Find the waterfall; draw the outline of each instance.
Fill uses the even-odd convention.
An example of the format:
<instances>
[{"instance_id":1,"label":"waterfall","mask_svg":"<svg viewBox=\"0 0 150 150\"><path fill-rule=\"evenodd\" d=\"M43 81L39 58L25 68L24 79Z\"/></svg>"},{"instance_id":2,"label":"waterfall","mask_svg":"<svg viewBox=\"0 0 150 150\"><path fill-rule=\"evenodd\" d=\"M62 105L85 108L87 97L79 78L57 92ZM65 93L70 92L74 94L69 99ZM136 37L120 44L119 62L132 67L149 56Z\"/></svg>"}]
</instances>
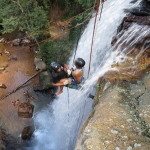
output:
<instances>
[{"instance_id":1,"label":"waterfall","mask_svg":"<svg viewBox=\"0 0 150 150\"><path fill-rule=\"evenodd\" d=\"M86 120L88 115L92 112L92 106L93 100L87 96L91 91L95 93L95 85L98 79L98 77L102 76L105 72L111 68L111 65L115 60L118 61L117 57L117 53L111 45L111 41L113 36L117 33L117 29L125 15L124 9L134 7L139 4L135 3L134 5L130 3L132 0L107 0L104 4L102 12L101 19L98 17L95 31L93 48L90 73L88 78L88 72L90 57L91 46L93 29L94 25L94 17L90 20L79 41L76 53L76 57L82 57L86 62L84 69L84 76L86 81L81 90L67 89L65 86L63 93L59 97L55 99L51 105L45 106L45 108L39 112L34 116L34 121L36 128L34 135L33 144L32 150L74 150L76 142L78 133L82 123ZM73 58L74 54L70 59L69 65L72 65Z\"/></svg>"}]
</instances>

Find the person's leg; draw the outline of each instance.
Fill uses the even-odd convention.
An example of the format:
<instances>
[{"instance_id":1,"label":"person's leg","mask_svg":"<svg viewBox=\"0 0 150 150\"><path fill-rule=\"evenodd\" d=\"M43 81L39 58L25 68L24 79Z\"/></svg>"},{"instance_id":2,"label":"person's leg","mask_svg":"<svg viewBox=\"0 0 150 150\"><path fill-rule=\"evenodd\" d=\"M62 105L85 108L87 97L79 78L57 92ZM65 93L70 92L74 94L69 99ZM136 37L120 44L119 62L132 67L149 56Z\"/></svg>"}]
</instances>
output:
<instances>
[{"instance_id":1,"label":"person's leg","mask_svg":"<svg viewBox=\"0 0 150 150\"><path fill-rule=\"evenodd\" d=\"M58 95L62 93L63 91L63 87L65 86L61 86L60 85L59 90L60 91L56 92L56 95Z\"/></svg>"},{"instance_id":2,"label":"person's leg","mask_svg":"<svg viewBox=\"0 0 150 150\"><path fill-rule=\"evenodd\" d=\"M62 79L57 83L53 83L53 86L64 86L64 82L67 80L68 80L68 84L70 84L70 78L64 78L66 79Z\"/></svg>"},{"instance_id":3,"label":"person's leg","mask_svg":"<svg viewBox=\"0 0 150 150\"><path fill-rule=\"evenodd\" d=\"M61 79L59 82L55 83L53 83L53 86L61 86L65 84L63 84L65 80L66 79Z\"/></svg>"},{"instance_id":4,"label":"person's leg","mask_svg":"<svg viewBox=\"0 0 150 150\"><path fill-rule=\"evenodd\" d=\"M67 81L69 85L71 82L70 78L64 78L66 79L62 79L57 83L53 84L53 86L59 86L59 91L55 94L57 95L61 94L63 92L63 88L65 84L63 83Z\"/></svg>"}]
</instances>

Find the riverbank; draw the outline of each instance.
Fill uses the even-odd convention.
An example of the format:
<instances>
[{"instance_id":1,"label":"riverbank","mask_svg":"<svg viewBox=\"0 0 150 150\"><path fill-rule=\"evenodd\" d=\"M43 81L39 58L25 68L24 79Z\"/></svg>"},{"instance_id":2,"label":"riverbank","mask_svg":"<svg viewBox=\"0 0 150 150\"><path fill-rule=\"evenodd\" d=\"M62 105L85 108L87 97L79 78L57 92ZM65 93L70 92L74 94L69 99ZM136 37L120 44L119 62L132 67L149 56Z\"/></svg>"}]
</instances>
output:
<instances>
[{"instance_id":1,"label":"riverbank","mask_svg":"<svg viewBox=\"0 0 150 150\"><path fill-rule=\"evenodd\" d=\"M2 55L0 59L0 67L6 66L4 71L0 71L0 83L1 83L5 84L7 88L6 89L0 88L0 98L4 97L6 95L17 87L19 86L36 73L36 70L34 64L34 53L30 51L28 46L25 47L21 46L14 46L14 47L0 43L0 52L2 52ZM4 127L8 133L17 136L20 134L24 127L31 124L32 123L31 119L25 119L19 118L17 113L18 109L18 106L15 106L11 103L19 99L21 103L26 101L26 99L24 95L24 92L28 90L33 95L35 95L33 90L32 89L32 84L38 81L37 77L22 87L17 91L5 98L4 100L0 101L0 118L2 127ZM4 48L5 49L11 54L7 56L4 52Z\"/></svg>"}]
</instances>

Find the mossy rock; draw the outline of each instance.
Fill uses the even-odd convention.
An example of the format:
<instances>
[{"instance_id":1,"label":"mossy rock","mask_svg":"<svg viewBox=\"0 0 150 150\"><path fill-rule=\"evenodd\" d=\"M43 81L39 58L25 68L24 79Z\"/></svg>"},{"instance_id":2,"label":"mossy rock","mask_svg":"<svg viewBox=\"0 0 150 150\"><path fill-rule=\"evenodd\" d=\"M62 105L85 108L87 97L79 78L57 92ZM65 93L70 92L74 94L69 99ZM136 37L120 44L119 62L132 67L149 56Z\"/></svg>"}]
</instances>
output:
<instances>
[{"instance_id":1,"label":"mossy rock","mask_svg":"<svg viewBox=\"0 0 150 150\"><path fill-rule=\"evenodd\" d=\"M38 84L34 84L33 88L35 92L36 91L41 91L48 90L50 88L54 88L52 84L52 78L50 72L46 71L44 71L40 73L39 78L39 83Z\"/></svg>"}]
</instances>

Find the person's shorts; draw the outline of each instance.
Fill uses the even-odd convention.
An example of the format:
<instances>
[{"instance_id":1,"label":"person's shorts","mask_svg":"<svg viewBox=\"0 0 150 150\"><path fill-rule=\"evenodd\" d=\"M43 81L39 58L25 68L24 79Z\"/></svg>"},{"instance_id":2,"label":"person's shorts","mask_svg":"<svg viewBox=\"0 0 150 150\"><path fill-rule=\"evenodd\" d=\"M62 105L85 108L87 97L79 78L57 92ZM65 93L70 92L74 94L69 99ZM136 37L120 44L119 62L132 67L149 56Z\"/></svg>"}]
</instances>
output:
<instances>
[{"instance_id":1,"label":"person's shorts","mask_svg":"<svg viewBox=\"0 0 150 150\"><path fill-rule=\"evenodd\" d=\"M75 79L71 77L70 79L71 83L69 84L77 85L78 83L74 80Z\"/></svg>"}]
</instances>

